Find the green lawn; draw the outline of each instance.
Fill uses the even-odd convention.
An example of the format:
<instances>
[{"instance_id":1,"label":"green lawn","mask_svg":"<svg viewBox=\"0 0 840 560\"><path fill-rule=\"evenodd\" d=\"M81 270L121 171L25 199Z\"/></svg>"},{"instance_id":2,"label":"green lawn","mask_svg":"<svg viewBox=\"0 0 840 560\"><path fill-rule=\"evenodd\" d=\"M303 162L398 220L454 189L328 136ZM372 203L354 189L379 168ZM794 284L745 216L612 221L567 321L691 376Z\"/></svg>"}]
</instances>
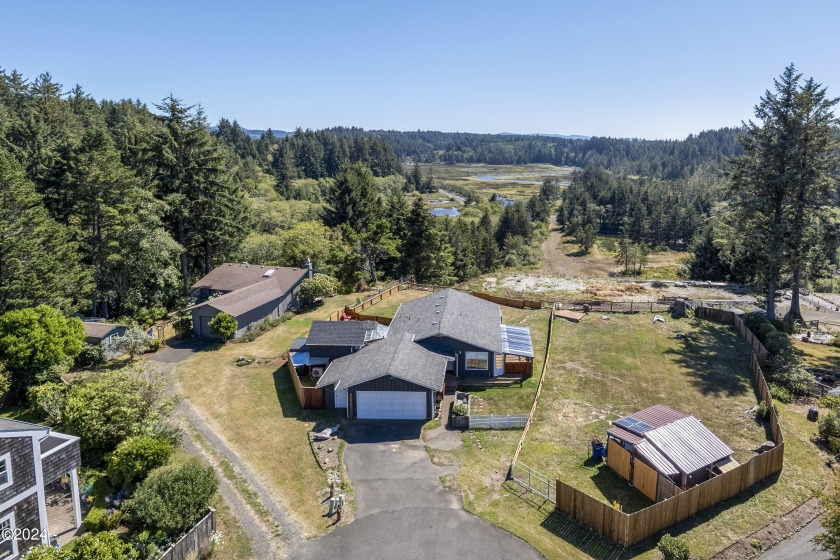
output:
<instances>
[{"instance_id":1,"label":"green lawn","mask_svg":"<svg viewBox=\"0 0 840 560\"><path fill-rule=\"evenodd\" d=\"M556 320L548 372L534 421L520 459L551 477L560 477L606 502L617 499L627 512L650 502L605 468L587 464L588 440L594 436L604 439L608 421L660 402L696 416L732 448L739 462L751 457L750 448L766 439L764 427L755 423L748 411L757 401L746 370L746 346L730 327L691 319L652 325L650 314L630 316L614 315L608 322L593 314L578 325ZM522 492L514 483L502 481L521 432L475 432L465 434L463 447L451 453L432 451L435 462L460 465L459 473L447 478L447 485L461 493L466 509L520 536L551 559L606 558L657 558L655 538L622 553L618 547L565 516L534 495ZM695 558L707 558L737 540L743 538L819 493L830 479L823 465L826 458L810 440L816 434L816 425L805 419L806 406L779 405L786 444L786 465L780 476L713 507L670 530L687 538ZM686 342L674 338L676 331L689 334Z\"/></svg>"},{"instance_id":2,"label":"green lawn","mask_svg":"<svg viewBox=\"0 0 840 560\"><path fill-rule=\"evenodd\" d=\"M308 432L319 422L332 423L335 415L322 411L301 410L287 370L280 366L281 358L296 337L305 336L313 319L325 319L333 311L354 302L358 297L367 298L370 293L331 297L320 309L296 316L250 343L230 343L199 353L178 365L175 373L180 390L217 432L270 488L308 536L323 534L328 530L329 521L324 519L320 493L328 488L325 475L318 466L308 445ZM233 363L239 355L253 356L257 360L249 366L238 367Z\"/></svg>"}]
</instances>

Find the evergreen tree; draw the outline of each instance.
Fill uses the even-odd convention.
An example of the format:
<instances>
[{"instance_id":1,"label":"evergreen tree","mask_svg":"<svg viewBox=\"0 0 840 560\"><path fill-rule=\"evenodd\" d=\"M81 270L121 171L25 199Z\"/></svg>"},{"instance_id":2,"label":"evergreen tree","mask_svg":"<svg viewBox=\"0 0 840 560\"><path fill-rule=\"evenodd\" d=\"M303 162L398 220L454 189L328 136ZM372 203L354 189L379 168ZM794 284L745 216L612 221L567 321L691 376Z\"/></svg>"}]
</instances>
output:
<instances>
[{"instance_id":1,"label":"evergreen tree","mask_svg":"<svg viewBox=\"0 0 840 560\"><path fill-rule=\"evenodd\" d=\"M381 202L375 188L372 173L368 167L360 163L354 163L343 167L327 197L328 206L326 210L325 221L329 226L334 227L345 224L358 233L368 230L381 212Z\"/></svg>"},{"instance_id":2,"label":"evergreen tree","mask_svg":"<svg viewBox=\"0 0 840 560\"><path fill-rule=\"evenodd\" d=\"M0 149L0 314L10 310L44 304L64 310L72 309L75 297L86 294L89 288L90 278L89 272L81 267L77 245L71 240L68 229L52 220L43 206L41 198L35 191L34 185L25 177L23 170L14 157Z\"/></svg>"},{"instance_id":3,"label":"evergreen tree","mask_svg":"<svg viewBox=\"0 0 840 560\"><path fill-rule=\"evenodd\" d=\"M836 140L830 128L836 123L832 108L838 101L826 98L825 89L810 78L801 84L801 76L791 64L774 83L774 92L766 91L754 111L758 121L745 124L746 131L740 139L744 154L732 162L729 179L738 219L741 224L747 251L756 256L750 260L758 266L749 272L753 279L765 285L767 290L767 318L775 319L775 294L784 270L790 270L793 277L793 293L790 314L791 319L802 320L799 305L799 288L802 272L813 255L811 251L818 231L816 209L826 202L826 197L833 184L832 173L837 167Z\"/></svg>"},{"instance_id":4,"label":"evergreen tree","mask_svg":"<svg viewBox=\"0 0 840 560\"><path fill-rule=\"evenodd\" d=\"M448 284L452 281L452 264L453 260L452 249L447 241L445 232L435 223L435 219L429 212L422 198L418 196L412 205L407 224L407 234L402 245L401 272L406 275L413 275L419 283Z\"/></svg>"}]
</instances>

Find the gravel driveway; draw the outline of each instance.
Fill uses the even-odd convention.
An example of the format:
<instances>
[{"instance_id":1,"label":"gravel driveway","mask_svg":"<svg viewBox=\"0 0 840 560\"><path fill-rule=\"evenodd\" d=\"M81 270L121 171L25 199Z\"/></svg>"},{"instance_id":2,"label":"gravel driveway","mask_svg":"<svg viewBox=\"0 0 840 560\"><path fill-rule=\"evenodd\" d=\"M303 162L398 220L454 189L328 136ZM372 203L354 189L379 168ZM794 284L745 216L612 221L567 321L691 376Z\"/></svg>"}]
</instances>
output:
<instances>
[{"instance_id":1,"label":"gravel driveway","mask_svg":"<svg viewBox=\"0 0 840 560\"><path fill-rule=\"evenodd\" d=\"M544 558L535 549L515 536L464 511L457 497L443 489L439 476L453 472L453 468L441 468L432 464L420 438L421 423L388 421L355 421L347 424L347 444L344 457L347 469L355 490L356 508L355 520L323 537L303 544L292 556L299 559L340 558L344 560L394 559L409 560L415 559L462 560L469 558L481 558L487 560L523 560Z\"/></svg>"}]
</instances>

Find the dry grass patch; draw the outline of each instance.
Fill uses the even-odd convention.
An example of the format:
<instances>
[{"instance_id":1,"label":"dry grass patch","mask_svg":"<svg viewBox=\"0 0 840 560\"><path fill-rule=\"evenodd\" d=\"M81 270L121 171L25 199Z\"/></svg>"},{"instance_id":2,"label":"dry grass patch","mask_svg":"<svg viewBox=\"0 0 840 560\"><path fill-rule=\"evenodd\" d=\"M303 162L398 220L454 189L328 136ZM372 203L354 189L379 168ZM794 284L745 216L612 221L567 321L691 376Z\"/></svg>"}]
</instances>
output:
<instances>
[{"instance_id":1,"label":"dry grass patch","mask_svg":"<svg viewBox=\"0 0 840 560\"><path fill-rule=\"evenodd\" d=\"M323 512L317 493L327 487L325 475L313 457L308 441L308 433L318 421L331 421L335 418L328 412L301 410L286 369L280 368L278 359L285 353L295 338L305 336L313 319L325 319L332 311L369 294L352 294L329 299L318 310L296 316L250 343L230 343L200 352L178 365L175 371L179 389L210 425L268 486L280 503L286 507L306 535L313 536L326 532L328 523L321 516ZM256 360L251 365L236 367L235 358L241 355L253 356Z\"/></svg>"},{"instance_id":2,"label":"dry grass patch","mask_svg":"<svg viewBox=\"0 0 840 560\"><path fill-rule=\"evenodd\" d=\"M635 296L649 293L651 291L644 286L634 283L629 283L625 284L595 284L587 286L584 290L584 294L602 298L616 297Z\"/></svg>"}]
</instances>

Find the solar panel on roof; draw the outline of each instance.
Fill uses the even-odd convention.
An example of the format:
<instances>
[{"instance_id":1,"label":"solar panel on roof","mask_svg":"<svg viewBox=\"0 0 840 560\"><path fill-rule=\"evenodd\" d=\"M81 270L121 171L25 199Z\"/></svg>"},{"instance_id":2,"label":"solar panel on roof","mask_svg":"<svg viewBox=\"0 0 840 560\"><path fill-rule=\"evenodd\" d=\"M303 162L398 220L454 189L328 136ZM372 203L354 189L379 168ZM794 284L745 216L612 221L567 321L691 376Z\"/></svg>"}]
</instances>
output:
<instances>
[{"instance_id":1,"label":"solar panel on roof","mask_svg":"<svg viewBox=\"0 0 840 560\"><path fill-rule=\"evenodd\" d=\"M639 434L644 433L653 429L653 426L638 420L630 416L615 421L614 424L615 424L629 431Z\"/></svg>"}]
</instances>

